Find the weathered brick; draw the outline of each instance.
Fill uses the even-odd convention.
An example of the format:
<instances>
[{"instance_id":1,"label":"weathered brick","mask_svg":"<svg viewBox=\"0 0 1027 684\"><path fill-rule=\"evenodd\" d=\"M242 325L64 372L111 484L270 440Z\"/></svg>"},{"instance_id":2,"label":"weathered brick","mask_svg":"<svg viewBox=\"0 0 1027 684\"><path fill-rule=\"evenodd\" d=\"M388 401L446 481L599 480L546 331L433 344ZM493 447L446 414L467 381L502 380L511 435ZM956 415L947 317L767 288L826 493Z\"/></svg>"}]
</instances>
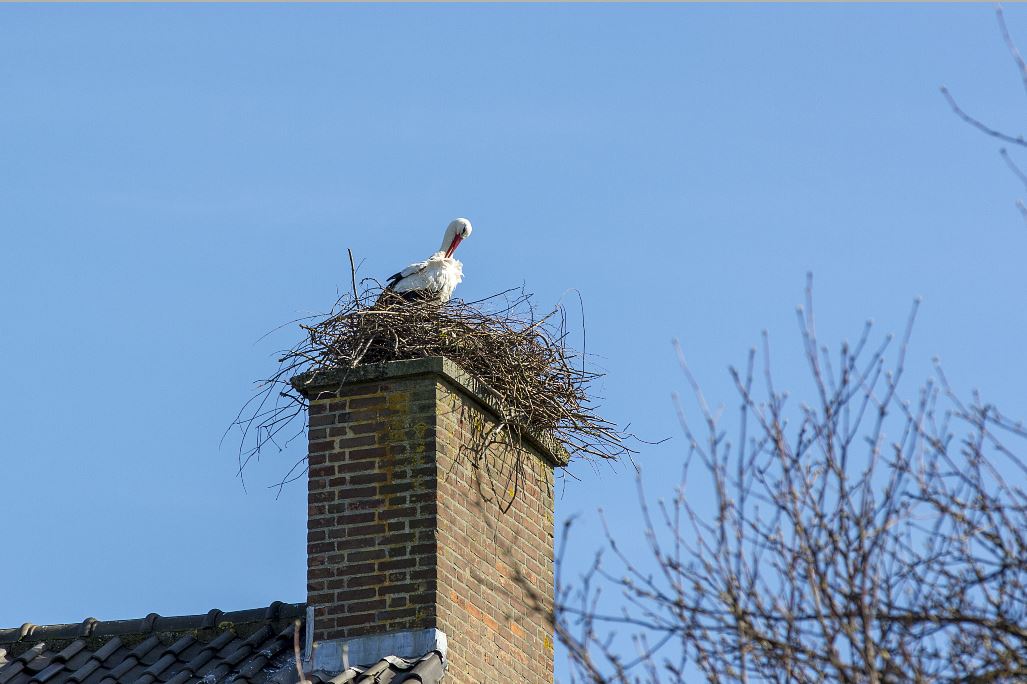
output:
<instances>
[{"instance_id":1,"label":"weathered brick","mask_svg":"<svg viewBox=\"0 0 1027 684\"><path fill-rule=\"evenodd\" d=\"M402 508L397 508L382 510L378 512L378 520L391 520L412 518L418 514L417 508L413 507L404 507Z\"/></svg>"},{"instance_id":2,"label":"weathered brick","mask_svg":"<svg viewBox=\"0 0 1027 684\"><path fill-rule=\"evenodd\" d=\"M366 613L364 614L348 614L340 616L336 618L336 623L338 626L371 624L375 617L373 613Z\"/></svg>"},{"instance_id":3,"label":"weathered brick","mask_svg":"<svg viewBox=\"0 0 1027 684\"><path fill-rule=\"evenodd\" d=\"M329 477L335 474L335 466L330 464L324 464L326 465L311 466L309 470L309 477Z\"/></svg>"},{"instance_id":4,"label":"weathered brick","mask_svg":"<svg viewBox=\"0 0 1027 684\"><path fill-rule=\"evenodd\" d=\"M356 525L348 528L350 535L354 537L382 535L385 531L385 525L380 523Z\"/></svg>"},{"instance_id":5,"label":"weathered brick","mask_svg":"<svg viewBox=\"0 0 1027 684\"><path fill-rule=\"evenodd\" d=\"M406 608L404 609L393 609L388 611L387 615L389 619L397 620L401 619L410 618L417 616L419 612L417 608Z\"/></svg>"},{"instance_id":6,"label":"weathered brick","mask_svg":"<svg viewBox=\"0 0 1027 684\"><path fill-rule=\"evenodd\" d=\"M428 566L410 572L409 576L411 580L431 580L435 579L438 573L437 564L434 559L423 559L419 559L419 566L423 565ZM422 560L427 562L421 563Z\"/></svg>"},{"instance_id":7,"label":"weathered brick","mask_svg":"<svg viewBox=\"0 0 1027 684\"><path fill-rule=\"evenodd\" d=\"M401 558L378 562L377 567L380 570L396 570L415 567L418 559L406 557L408 558Z\"/></svg>"},{"instance_id":8,"label":"weathered brick","mask_svg":"<svg viewBox=\"0 0 1027 684\"><path fill-rule=\"evenodd\" d=\"M383 559L387 557L387 551L383 548L375 548L347 553L346 559L347 563L352 563L360 561Z\"/></svg>"},{"instance_id":9,"label":"weathered brick","mask_svg":"<svg viewBox=\"0 0 1027 684\"><path fill-rule=\"evenodd\" d=\"M350 399L348 405L349 409L357 409L384 406L386 405L386 397L379 395L378 396L374 396Z\"/></svg>"},{"instance_id":10,"label":"weathered brick","mask_svg":"<svg viewBox=\"0 0 1027 684\"><path fill-rule=\"evenodd\" d=\"M360 612L380 610L386 608L386 599L372 599L374 600L362 601L355 601L348 604L348 609L352 611Z\"/></svg>"},{"instance_id":11,"label":"weathered brick","mask_svg":"<svg viewBox=\"0 0 1027 684\"><path fill-rule=\"evenodd\" d=\"M394 484L388 484L379 486L378 489L379 494L386 495L394 494L406 491L410 488L409 483L398 483Z\"/></svg>"},{"instance_id":12,"label":"weathered brick","mask_svg":"<svg viewBox=\"0 0 1027 684\"><path fill-rule=\"evenodd\" d=\"M352 500L376 497L378 494L378 488L373 486L365 487L346 487L345 492L345 500ZM335 500L339 496L339 492L335 491L324 492L330 497L330 500Z\"/></svg>"},{"instance_id":13,"label":"weathered brick","mask_svg":"<svg viewBox=\"0 0 1027 684\"><path fill-rule=\"evenodd\" d=\"M367 587L369 588L357 589L348 589L346 592L346 599L353 601L370 598L376 596L377 592L375 587Z\"/></svg>"},{"instance_id":14,"label":"weathered brick","mask_svg":"<svg viewBox=\"0 0 1027 684\"><path fill-rule=\"evenodd\" d=\"M362 523L368 523L375 520L376 513L372 511L349 513L337 516L335 523L343 529L348 529L346 526Z\"/></svg>"},{"instance_id":15,"label":"weathered brick","mask_svg":"<svg viewBox=\"0 0 1027 684\"><path fill-rule=\"evenodd\" d=\"M373 540L365 537L355 537L348 536L339 539L336 544L338 550L342 550L365 549L372 545ZM344 570L340 568L340 573L344 573Z\"/></svg>"},{"instance_id":16,"label":"weathered brick","mask_svg":"<svg viewBox=\"0 0 1027 684\"><path fill-rule=\"evenodd\" d=\"M308 604L315 606L315 640L341 639L393 630L435 627L447 632L450 642L450 677L454 682L511 681L552 684L552 632L544 614L552 602L553 566L553 496L551 468L526 446L517 454L507 448L490 448L483 461L471 463L495 420L481 406L436 376L414 376L324 389L323 398L312 402L310 411L308 505ZM511 506L508 486L518 482ZM541 598L543 610L534 609L534 597ZM534 587L530 597L524 587Z\"/></svg>"},{"instance_id":17,"label":"weathered brick","mask_svg":"<svg viewBox=\"0 0 1027 684\"><path fill-rule=\"evenodd\" d=\"M308 594L308 599L309 605L328 605L333 601L335 596L334 593L328 592L323 593L314 593ZM324 615L335 614L327 608L323 612Z\"/></svg>"},{"instance_id":18,"label":"weathered brick","mask_svg":"<svg viewBox=\"0 0 1027 684\"><path fill-rule=\"evenodd\" d=\"M347 587L358 588L363 587L378 586L385 583L385 578L384 574L377 573L372 575L348 577L345 581Z\"/></svg>"},{"instance_id":19,"label":"weathered brick","mask_svg":"<svg viewBox=\"0 0 1027 684\"><path fill-rule=\"evenodd\" d=\"M347 452L347 459L350 461L365 460L379 460L386 456L386 447L381 446L366 448L354 449Z\"/></svg>"},{"instance_id":20,"label":"weathered brick","mask_svg":"<svg viewBox=\"0 0 1027 684\"><path fill-rule=\"evenodd\" d=\"M341 438L337 440L337 448L346 450L375 445L377 440L377 436L373 434L368 435L364 435Z\"/></svg>"},{"instance_id":21,"label":"weathered brick","mask_svg":"<svg viewBox=\"0 0 1027 684\"><path fill-rule=\"evenodd\" d=\"M311 415L308 421L308 425L310 428L314 428L326 426L334 424L336 420L336 415L327 413L319 415Z\"/></svg>"},{"instance_id":22,"label":"weathered brick","mask_svg":"<svg viewBox=\"0 0 1027 684\"><path fill-rule=\"evenodd\" d=\"M348 484L355 485L363 485L382 482L386 482L390 479L388 473L384 472L372 472L368 473L361 473L350 475L348 479Z\"/></svg>"},{"instance_id":23,"label":"weathered brick","mask_svg":"<svg viewBox=\"0 0 1027 684\"><path fill-rule=\"evenodd\" d=\"M367 472L373 463L371 460L350 462L350 461L339 463L336 467L337 471L341 474Z\"/></svg>"},{"instance_id":24,"label":"weathered brick","mask_svg":"<svg viewBox=\"0 0 1027 684\"><path fill-rule=\"evenodd\" d=\"M329 491L322 489L310 489L308 492L308 504L322 503L326 503L335 499L335 492Z\"/></svg>"}]
</instances>

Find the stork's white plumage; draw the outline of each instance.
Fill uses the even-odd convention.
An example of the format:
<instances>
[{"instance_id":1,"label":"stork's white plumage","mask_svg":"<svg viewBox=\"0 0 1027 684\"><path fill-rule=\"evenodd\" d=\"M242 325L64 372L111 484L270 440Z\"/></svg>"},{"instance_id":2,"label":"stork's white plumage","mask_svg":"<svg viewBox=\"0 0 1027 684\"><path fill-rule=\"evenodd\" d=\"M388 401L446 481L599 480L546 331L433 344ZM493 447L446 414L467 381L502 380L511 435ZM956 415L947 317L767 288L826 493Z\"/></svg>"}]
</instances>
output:
<instances>
[{"instance_id":1,"label":"stork's white plumage","mask_svg":"<svg viewBox=\"0 0 1027 684\"><path fill-rule=\"evenodd\" d=\"M472 232L472 227L468 219L458 218L449 223L444 236L440 249L424 261L413 263L397 273L389 277L386 290L399 294L408 299L422 298L433 299L445 302L450 299L456 286L462 281L462 263L451 256L462 240L467 238Z\"/></svg>"}]
</instances>

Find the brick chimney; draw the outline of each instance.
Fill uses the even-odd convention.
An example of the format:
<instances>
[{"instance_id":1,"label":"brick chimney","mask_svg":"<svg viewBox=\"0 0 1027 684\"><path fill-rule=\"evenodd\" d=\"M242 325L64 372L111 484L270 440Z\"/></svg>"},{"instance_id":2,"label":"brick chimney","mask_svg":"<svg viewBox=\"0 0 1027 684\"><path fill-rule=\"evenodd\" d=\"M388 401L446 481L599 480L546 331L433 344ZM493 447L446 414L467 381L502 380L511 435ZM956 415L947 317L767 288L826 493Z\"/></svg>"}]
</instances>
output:
<instances>
[{"instance_id":1,"label":"brick chimney","mask_svg":"<svg viewBox=\"0 0 1027 684\"><path fill-rule=\"evenodd\" d=\"M293 384L309 398L308 562L308 630L317 644L315 663L328 669L346 653L353 664L389 655L416 656L439 646L447 652L449 682L507 682L553 683L553 642L550 616L553 600L554 467L566 465L564 450L544 437L525 437L514 445L489 439L498 417L493 392L448 359L435 357L298 377Z\"/></svg>"}]
</instances>

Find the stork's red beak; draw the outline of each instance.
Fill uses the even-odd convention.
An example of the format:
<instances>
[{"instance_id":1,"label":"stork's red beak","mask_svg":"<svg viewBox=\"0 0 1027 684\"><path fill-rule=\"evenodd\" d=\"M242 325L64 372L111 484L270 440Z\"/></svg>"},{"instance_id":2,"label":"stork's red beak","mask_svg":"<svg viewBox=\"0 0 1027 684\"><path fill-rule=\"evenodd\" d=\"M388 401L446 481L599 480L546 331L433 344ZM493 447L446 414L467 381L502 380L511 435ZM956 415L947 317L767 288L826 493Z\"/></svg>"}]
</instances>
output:
<instances>
[{"instance_id":1,"label":"stork's red beak","mask_svg":"<svg viewBox=\"0 0 1027 684\"><path fill-rule=\"evenodd\" d=\"M453 240L446 253L445 252L445 257L448 258L453 254L457 247L463 239L461 235L456 235Z\"/></svg>"}]
</instances>

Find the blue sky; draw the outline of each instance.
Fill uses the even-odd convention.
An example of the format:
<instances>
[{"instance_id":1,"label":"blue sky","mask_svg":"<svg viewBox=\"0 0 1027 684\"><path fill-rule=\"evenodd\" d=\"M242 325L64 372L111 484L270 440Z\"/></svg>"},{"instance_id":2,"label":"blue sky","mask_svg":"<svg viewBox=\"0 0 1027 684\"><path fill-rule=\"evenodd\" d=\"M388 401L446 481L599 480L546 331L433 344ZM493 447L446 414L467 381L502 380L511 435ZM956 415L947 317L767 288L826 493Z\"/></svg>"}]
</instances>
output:
<instances>
[{"instance_id":1,"label":"blue sky","mask_svg":"<svg viewBox=\"0 0 1027 684\"><path fill-rule=\"evenodd\" d=\"M467 215L476 233L460 250L467 276L457 295L476 298L523 282L546 305L578 289L585 303L589 349L609 373L601 388L605 414L650 438L673 437L637 457L654 488L677 475L683 448L669 395L685 389L669 341L678 336L711 402L735 406L725 371L769 330L780 386L802 375L794 315L808 270L815 274L821 337L835 345L873 317L882 331L900 329L913 296L925 297L911 352L910 376L921 379L937 355L961 392L977 387L1012 415L1027 415L1023 392L1027 229L1013 204L1022 189L997 155L998 145L956 120L937 91L943 83L972 111L1014 131L1027 107L1019 78L1001 43L992 8L982 5L516 5L0 6L0 286L3 296L0 499L3 513L0 626L237 609L304 599L304 489L293 485L277 500L269 488L295 455L269 456L250 471L248 493L235 478L235 454L218 441L235 412L296 330L258 337L302 313L327 309L347 279L346 248L364 260L364 274L383 276L435 249L448 219ZM626 536L639 527L628 469L577 465L558 502L558 520L603 506ZM1027 8L1009 7L1010 28L1027 46Z\"/></svg>"}]
</instances>

